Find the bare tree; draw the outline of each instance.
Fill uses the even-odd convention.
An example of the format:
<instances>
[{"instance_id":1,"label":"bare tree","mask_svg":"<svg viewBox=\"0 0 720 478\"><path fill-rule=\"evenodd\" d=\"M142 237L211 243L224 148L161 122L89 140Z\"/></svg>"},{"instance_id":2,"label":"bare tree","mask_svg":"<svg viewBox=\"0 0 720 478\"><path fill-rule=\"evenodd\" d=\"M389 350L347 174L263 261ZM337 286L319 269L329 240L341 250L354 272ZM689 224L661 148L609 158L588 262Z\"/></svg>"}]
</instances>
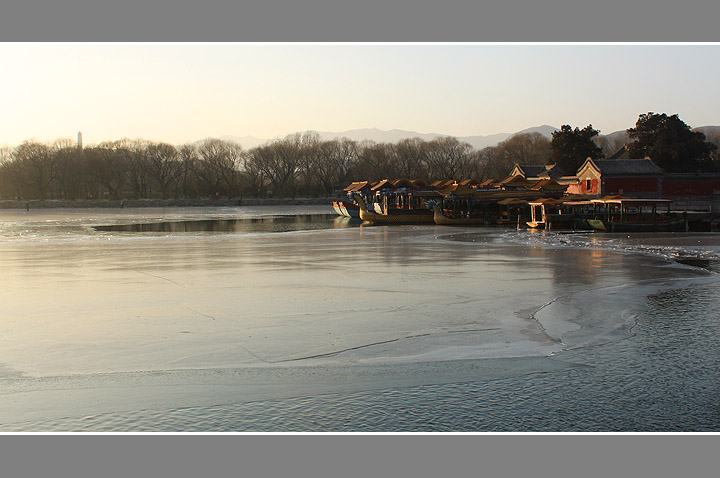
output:
<instances>
[{"instance_id":1,"label":"bare tree","mask_svg":"<svg viewBox=\"0 0 720 478\"><path fill-rule=\"evenodd\" d=\"M165 143L158 143L156 144L149 144L146 151L147 159L147 172L157 183L163 199L167 199L170 193L171 187L178 179L181 173L181 163L180 163L177 149L172 145Z\"/></svg>"},{"instance_id":2,"label":"bare tree","mask_svg":"<svg viewBox=\"0 0 720 478\"><path fill-rule=\"evenodd\" d=\"M319 144L317 153L312 164L312 172L316 180L326 195L330 195L333 191L333 186L338 183L348 181L349 177L349 172L357 158L358 154L358 146L357 142L344 138L322 142Z\"/></svg>"},{"instance_id":3,"label":"bare tree","mask_svg":"<svg viewBox=\"0 0 720 478\"><path fill-rule=\"evenodd\" d=\"M243 168L245 184L246 187L252 196L257 197L264 196L263 188L267 178L261 165L262 160L261 155L256 154L256 149L252 149L243 155Z\"/></svg>"},{"instance_id":4,"label":"bare tree","mask_svg":"<svg viewBox=\"0 0 720 478\"><path fill-rule=\"evenodd\" d=\"M83 167L83 150L79 147L70 139L57 140L53 145L52 150L55 159L56 175L55 185L61 198L76 199L80 197L84 194L83 187L86 180L86 173Z\"/></svg>"},{"instance_id":5,"label":"bare tree","mask_svg":"<svg viewBox=\"0 0 720 478\"><path fill-rule=\"evenodd\" d=\"M419 138L403 139L394 145L394 159L396 166L398 176L411 179L415 179L420 178L425 180L429 179L427 176L428 150L429 150L427 143Z\"/></svg>"},{"instance_id":6,"label":"bare tree","mask_svg":"<svg viewBox=\"0 0 720 478\"><path fill-rule=\"evenodd\" d=\"M220 157L223 153L222 141L217 139L205 139L198 148L197 160L194 164L194 168L193 172L198 180L201 192L209 196L220 196L220 186L223 178L219 172L221 162Z\"/></svg>"},{"instance_id":7,"label":"bare tree","mask_svg":"<svg viewBox=\"0 0 720 478\"><path fill-rule=\"evenodd\" d=\"M226 142L225 145L226 149L226 153L223 158L224 162L224 166L221 170L221 174L226 187L227 197L234 197L240 194L240 176L239 171L241 167L244 152L242 146L233 142Z\"/></svg>"},{"instance_id":8,"label":"bare tree","mask_svg":"<svg viewBox=\"0 0 720 478\"><path fill-rule=\"evenodd\" d=\"M149 167L147 153L148 148L151 143L148 140L124 138L118 141L101 143L98 147L102 150L113 153L113 158L120 158L122 162L122 169L125 175L132 188L134 198L148 197L150 178L148 173ZM110 194L114 197L119 197L121 191L118 191L114 194Z\"/></svg>"},{"instance_id":9,"label":"bare tree","mask_svg":"<svg viewBox=\"0 0 720 478\"><path fill-rule=\"evenodd\" d=\"M121 199L123 190L127 180L127 176L125 166L125 159L122 153L111 143L104 143L96 147L84 149L83 156L85 166L88 176L88 181L86 187L88 195L94 197L100 197L105 190L111 199Z\"/></svg>"},{"instance_id":10,"label":"bare tree","mask_svg":"<svg viewBox=\"0 0 720 478\"><path fill-rule=\"evenodd\" d=\"M242 147L238 144L229 142L214 138L210 138L202 142L197 151L197 160L195 164L194 172L198 179L203 192L209 195L219 196L223 194L231 197L239 193L239 169L242 158Z\"/></svg>"},{"instance_id":11,"label":"bare tree","mask_svg":"<svg viewBox=\"0 0 720 478\"><path fill-rule=\"evenodd\" d=\"M551 154L550 147L551 142L548 138L537 132L519 134L515 135L497 145L500 154L507 164L519 164L523 165L528 164L534 164L543 165L548 163Z\"/></svg>"},{"instance_id":12,"label":"bare tree","mask_svg":"<svg viewBox=\"0 0 720 478\"><path fill-rule=\"evenodd\" d=\"M7 145L0 148L0 189L0 196L6 198L12 196L21 200L23 193L24 179L22 173L22 165L13 158L13 149Z\"/></svg>"},{"instance_id":13,"label":"bare tree","mask_svg":"<svg viewBox=\"0 0 720 478\"><path fill-rule=\"evenodd\" d=\"M516 164L530 164L543 165L549 163L551 154L550 147L550 140L538 133L526 133L515 135L495 146L483 149L481 155L483 166L483 173L485 177L500 178L507 176Z\"/></svg>"},{"instance_id":14,"label":"bare tree","mask_svg":"<svg viewBox=\"0 0 720 478\"><path fill-rule=\"evenodd\" d=\"M453 179L457 179L468 178L470 174L473 148L469 143L459 141L453 137L441 137L428 142L427 160L430 177Z\"/></svg>"},{"instance_id":15,"label":"bare tree","mask_svg":"<svg viewBox=\"0 0 720 478\"><path fill-rule=\"evenodd\" d=\"M599 135L593 138L593 140L599 148L600 147L605 157L611 157L622 149L624 145L630 141L628 133L625 131L614 133L610 135Z\"/></svg>"},{"instance_id":16,"label":"bare tree","mask_svg":"<svg viewBox=\"0 0 720 478\"><path fill-rule=\"evenodd\" d=\"M383 143L363 142L359 156L356 165L356 177L374 181L385 179L397 178L398 176L396 165L393 160L394 153L392 144L388 143Z\"/></svg>"},{"instance_id":17,"label":"bare tree","mask_svg":"<svg viewBox=\"0 0 720 478\"><path fill-rule=\"evenodd\" d=\"M52 183L55 179L56 171L54 158L48 145L32 141L25 141L13 150L14 160L19 163L23 181L28 190L29 197L45 199L50 192Z\"/></svg>"},{"instance_id":18,"label":"bare tree","mask_svg":"<svg viewBox=\"0 0 720 478\"><path fill-rule=\"evenodd\" d=\"M470 155L469 168L469 173L468 177L480 180L488 179L489 177L487 174L487 166L485 161L485 157L481 151L473 150Z\"/></svg>"},{"instance_id":19,"label":"bare tree","mask_svg":"<svg viewBox=\"0 0 720 478\"><path fill-rule=\"evenodd\" d=\"M4 164L12 159L12 148L9 146L3 146L1 147L0 148L0 165Z\"/></svg>"},{"instance_id":20,"label":"bare tree","mask_svg":"<svg viewBox=\"0 0 720 478\"><path fill-rule=\"evenodd\" d=\"M301 135L292 135L283 139L274 141L265 145L256 148L251 152L254 165L272 184L274 194L280 196L294 195L296 187L295 181L301 169Z\"/></svg>"},{"instance_id":21,"label":"bare tree","mask_svg":"<svg viewBox=\"0 0 720 478\"><path fill-rule=\"evenodd\" d=\"M178 181L176 181L176 188L175 197L179 195L177 189L180 188L184 197L194 197L197 192L197 181L194 175L196 165L199 160L198 153L198 147L194 144L184 144L178 148L178 155L180 163L179 168Z\"/></svg>"},{"instance_id":22,"label":"bare tree","mask_svg":"<svg viewBox=\"0 0 720 478\"><path fill-rule=\"evenodd\" d=\"M308 131L304 133L299 133L286 137L286 140L290 140L294 145L298 159L298 176L305 196L309 197L318 189L315 185L315 170L320 160L320 148L321 140L319 134L313 131Z\"/></svg>"},{"instance_id":23,"label":"bare tree","mask_svg":"<svg viewBox=\"0 0 720 478\"><path fill-rule=\"evenodd\" d=\"M717 146L717 148L712 152L710 156L712 161L716 164L720 164L720 129L713 129L704 131L707 141Z\"/></svg>"}]
</instances>

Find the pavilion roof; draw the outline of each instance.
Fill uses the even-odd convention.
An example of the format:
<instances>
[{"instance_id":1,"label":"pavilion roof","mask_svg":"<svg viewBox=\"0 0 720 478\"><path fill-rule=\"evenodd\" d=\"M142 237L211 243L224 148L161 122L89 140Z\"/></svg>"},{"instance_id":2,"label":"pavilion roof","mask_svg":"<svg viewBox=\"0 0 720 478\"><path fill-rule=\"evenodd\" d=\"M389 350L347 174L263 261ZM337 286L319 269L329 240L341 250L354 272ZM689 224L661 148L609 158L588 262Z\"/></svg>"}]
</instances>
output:
<instances>
[{"instance_id":1,"label":"pavilion roof","mask_svg":"<svg viewBox=\"0 0 720 478\"><path fill-rule=\"evenodd\" d=\"M343 189L343 191L348 192L357 192L362 190L366 188L370 188L372 184L368 181L355 181L357 182L352 182L350 185Z\"/></svg>"},{"instance_id":2,"label":"pavilion roof","mask_svg":"<svg viewBox=\"0 0 720 478\"><path fill-rule=\"evenodd\" d=\"M392 182L388 179L383 179L371 187L371 191L376 191L380 189L386 188L395 189L395 187Z\"/></svg>"}]
</instances>

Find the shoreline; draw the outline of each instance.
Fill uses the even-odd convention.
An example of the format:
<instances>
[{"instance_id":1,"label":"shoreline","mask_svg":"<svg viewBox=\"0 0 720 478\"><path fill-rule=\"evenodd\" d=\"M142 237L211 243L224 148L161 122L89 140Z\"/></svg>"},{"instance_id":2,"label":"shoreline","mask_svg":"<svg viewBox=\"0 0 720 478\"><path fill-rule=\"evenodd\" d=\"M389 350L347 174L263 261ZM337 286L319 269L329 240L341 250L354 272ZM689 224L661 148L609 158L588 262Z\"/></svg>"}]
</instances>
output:
<instances>
[{"instance_id":1,"label":"shoreline","mask_svg":"<svg viewBox=\"0 0 720 478\"><path fill-rule=\"evenodd\" d=\"M112 200L89 200L85 199L75 200L0 200L0 209L27 209L72 208L112 208L173 207L229 207L252 206L301 205L327 205L338 198L324 197L322 198L248 198L214 199L203 198L189 199L134 199Z\"/></svg>"}]
</instances>

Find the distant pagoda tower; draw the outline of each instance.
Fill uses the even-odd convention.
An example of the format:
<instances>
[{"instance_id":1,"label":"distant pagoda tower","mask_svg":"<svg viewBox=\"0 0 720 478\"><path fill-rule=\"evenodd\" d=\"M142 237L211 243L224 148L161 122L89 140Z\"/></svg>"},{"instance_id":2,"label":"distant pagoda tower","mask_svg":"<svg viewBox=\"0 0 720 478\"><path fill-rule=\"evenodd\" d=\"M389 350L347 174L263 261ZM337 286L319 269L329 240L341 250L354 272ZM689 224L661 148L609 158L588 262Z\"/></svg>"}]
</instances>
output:
<instances>
[{"instance_id":1,"label":"distant pagoda tower","mask_svg":"<svg viewBox=\"0 0 720 478\"><path fill-rule=\"evenodd\" d=\"M78 132L77 139L77 145L78 149L82 149L82 133L80 132Z\"/></svg>"}]
</instances>

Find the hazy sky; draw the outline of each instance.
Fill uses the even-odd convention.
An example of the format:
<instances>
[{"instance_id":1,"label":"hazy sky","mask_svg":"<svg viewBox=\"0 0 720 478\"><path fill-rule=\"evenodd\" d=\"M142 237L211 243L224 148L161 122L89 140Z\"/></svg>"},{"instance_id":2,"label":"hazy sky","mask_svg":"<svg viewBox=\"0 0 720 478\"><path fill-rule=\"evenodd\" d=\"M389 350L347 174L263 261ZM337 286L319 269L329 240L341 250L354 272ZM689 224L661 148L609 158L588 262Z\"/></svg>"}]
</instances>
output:
<instances>
[{"instance_id":1,"label":"hazy sky","mask_svg":"<svg viewBox=\"0 0 720 478\"><path fill-rule=\"evenodd\" d=\"M641 112L676 113L691 126L720 125L720 45L637 45L341 44L4 44L0 44L0 62L3 66L0 95L0 145L14 146L29 138L41 141L72 138L81 130L86 145L124 138L140 138L177 144L226 135L274 138L299 131L342 131L359 128L400 129L460 136L506 133L544 124L580 126L591 124L605 134L633 126Z\"/></svg>"}]
</instances>

